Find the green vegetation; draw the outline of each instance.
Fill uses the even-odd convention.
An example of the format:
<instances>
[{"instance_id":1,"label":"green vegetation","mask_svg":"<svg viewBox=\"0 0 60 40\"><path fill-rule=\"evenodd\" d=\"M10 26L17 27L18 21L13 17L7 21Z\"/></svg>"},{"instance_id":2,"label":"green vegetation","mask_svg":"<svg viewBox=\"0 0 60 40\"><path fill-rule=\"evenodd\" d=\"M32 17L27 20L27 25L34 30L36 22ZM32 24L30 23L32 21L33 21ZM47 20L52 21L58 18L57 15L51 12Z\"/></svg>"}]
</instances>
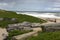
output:
<instances>
[{"instance_id":1,"label":"green vegetation","mask_svg":"<svg viewBox=\"0 0 60 40\"><path fill-rule=\"evenodd\" d=\"M17 18L16 22L8 20L6 20L0 21L0 27L5 28L6 28L8 24L16 23L20 23L24 21L33 22L34 22L38 23L36 22L41 23L47 22L46 21L35 17L26 15L18 14L16 12L10 11L0 10L0 18ZM18 30L14 30L7 33L9 33L9 37L8 35L7 40L11 40L12 37L18 35L29 32L31 31L22 31Z\"/></svg>"},{"instance_id":2,"label":"green vegetation","mask_svg":"<svg viewBox=\"0 0 60 40\"><path fill-rule=\"evenodd\" d=\"M39 35L35 37L31 37L26 40L60 40L60 31L56 32L58 31L54 32L42 32L38 34Z\"/></svg>"},{"instance_id":3,"label":"green vegetation","mask_svg":"<svg viewBox=\"0 0 60 40\"><path fill-rule=\"evenodd\" d=\"M24 15L20 14L16 14L16 12L9 11L1 10L0 11L0 18L17 18L17 22L21 22L25 21L32 22L37 22L41 23L46 22L46 21L32 16ZM7 23L8 24L16 23L8 20L6 21L0 21L0 27L7 27Z\"/></svg>"},{"instance_id":4,"label":"green vegetation","mask_svg":"<svg viewBox=\"0 0 60 40\"><path fill-rule=\"evenodd\" d=\"M33 30L29 31L22 31L18 30L14 30L9 32L9 37L8 35L7 40L11 40L12 37L15 36L19 35L30 32Z\"/></svg>"}]
</instances>

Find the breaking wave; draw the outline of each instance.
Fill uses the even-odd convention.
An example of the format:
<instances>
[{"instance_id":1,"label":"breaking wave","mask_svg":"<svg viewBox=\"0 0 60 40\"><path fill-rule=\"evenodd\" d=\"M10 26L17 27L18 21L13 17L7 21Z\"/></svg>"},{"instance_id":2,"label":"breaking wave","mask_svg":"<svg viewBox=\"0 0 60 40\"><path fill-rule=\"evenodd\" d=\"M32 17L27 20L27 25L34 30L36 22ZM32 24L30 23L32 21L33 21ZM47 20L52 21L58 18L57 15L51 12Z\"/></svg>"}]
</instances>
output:
<instances>
[{"instance_id":1,"label":"breaking wave","mask_svg":"<svg viewBox=\"0 0 60 40\"><path fill-rule=\"evenodd\" d=\"M17 14L21 14L28 15L40 18L40 17L51 18L60 18L60 13L41 13L29 12L21 12L23 13L17 12Z\"/></svg>"}]
</instances>

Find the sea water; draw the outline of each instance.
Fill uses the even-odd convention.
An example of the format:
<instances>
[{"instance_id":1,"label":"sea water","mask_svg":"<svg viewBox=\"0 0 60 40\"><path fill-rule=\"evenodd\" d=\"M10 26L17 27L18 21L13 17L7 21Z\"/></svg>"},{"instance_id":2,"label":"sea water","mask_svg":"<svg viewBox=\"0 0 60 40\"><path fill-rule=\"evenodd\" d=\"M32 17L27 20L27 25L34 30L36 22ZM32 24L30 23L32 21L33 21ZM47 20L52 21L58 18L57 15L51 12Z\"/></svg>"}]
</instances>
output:
<instances>
[{"instance_id":1,"label":"sea water","mask_svg":"<svg viewBox=\"0 0 60 40\"><path fill-rule=\"evenodd\" d=\"M60 13L44 13L32 12L17 12L17 14L29 15L32 16L40 18L40 17L51 18L60 18Z\"/></svg>"}]
</instances>

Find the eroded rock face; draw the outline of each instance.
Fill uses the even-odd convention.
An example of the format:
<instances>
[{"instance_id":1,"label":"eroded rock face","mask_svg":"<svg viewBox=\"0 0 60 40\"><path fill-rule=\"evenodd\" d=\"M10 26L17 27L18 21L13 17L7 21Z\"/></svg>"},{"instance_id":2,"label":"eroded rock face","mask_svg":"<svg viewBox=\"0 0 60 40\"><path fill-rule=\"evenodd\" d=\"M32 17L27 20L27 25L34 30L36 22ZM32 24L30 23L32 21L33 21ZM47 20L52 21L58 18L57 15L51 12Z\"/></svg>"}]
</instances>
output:
<instances>
[{"instance_id":1,"label":"eroded rock face","mask_svg":"<svg viewBox=\"0 0 60 40\"><path fill-rule=\"evenodd\" d=\"M26 21L25 21L22 23L20 24L27 27L32 25L31 24L31 23Z\"/></svg>"},{"instance_id":2,"label":"eroded rock face","mask_svg":"<svg viewBox=\"0 0 60 40\"><path fill-rule=\"evenodd\" d=\"M30 29L29 30L32 28L35 28L40 26L40 23L32 23L24 21L25 22L14 24L9 24L7 29L8 31L13 30L17 29L15 30L21 30L22 29L23 30L28 29L26 30Z\"/></svg>"},{"instance_id":3,"label":"eroded rock face","mask_svg":"<svg viewBox=\"0 0 60 40\"><path fill-rule=\"evenodd\" d=\"M51 24L46 24L42 26L43 31L51 32L56 31L60 31L60 23L49 23Z\"/></svg>"},{"instance_id":4,"label":"eroded rock face","mask_svg":"<svg viewBox=\"0 0 60 40\"><path fill-rule=\"evenodd\" d=\"M40 23L32 23L32 25L31 25L33 28L38 27L40 27Z\"/></svg>"},{"instance_id":5,"label":"eroded rock face","mask_svg":"<svg viewBox=\"0 0 60 40\"><path fill-rule=\"evenodd\" d=\"M8 33L5 28L0 28L0 40L1 40L5 39L8 35Z\"/></svg>"}]
</instances>

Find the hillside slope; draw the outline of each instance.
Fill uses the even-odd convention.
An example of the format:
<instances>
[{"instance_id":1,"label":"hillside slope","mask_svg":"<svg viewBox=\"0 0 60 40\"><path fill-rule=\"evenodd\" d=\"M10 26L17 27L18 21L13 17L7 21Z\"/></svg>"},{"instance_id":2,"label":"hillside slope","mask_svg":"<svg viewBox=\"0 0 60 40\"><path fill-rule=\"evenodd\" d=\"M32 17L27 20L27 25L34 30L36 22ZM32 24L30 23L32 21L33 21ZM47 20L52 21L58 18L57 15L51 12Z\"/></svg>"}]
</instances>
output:
<instances>
[{"instance_id":1,"label":"hillside slope","mask_svg":"<svg viewBox=\"0 0 60 40\"><path fill-rule=\"evenodd\" d=\"M26 15L18 14L16 12L10 11L0 10L0 18L17 18L17 21L20 22L26 21L31 22L37 22L41 23L46 22L46 21L35 17ZM8 24L14 23L10 21L0 21L0 26L6 26Z\"/></svg>"}]
</instances>

